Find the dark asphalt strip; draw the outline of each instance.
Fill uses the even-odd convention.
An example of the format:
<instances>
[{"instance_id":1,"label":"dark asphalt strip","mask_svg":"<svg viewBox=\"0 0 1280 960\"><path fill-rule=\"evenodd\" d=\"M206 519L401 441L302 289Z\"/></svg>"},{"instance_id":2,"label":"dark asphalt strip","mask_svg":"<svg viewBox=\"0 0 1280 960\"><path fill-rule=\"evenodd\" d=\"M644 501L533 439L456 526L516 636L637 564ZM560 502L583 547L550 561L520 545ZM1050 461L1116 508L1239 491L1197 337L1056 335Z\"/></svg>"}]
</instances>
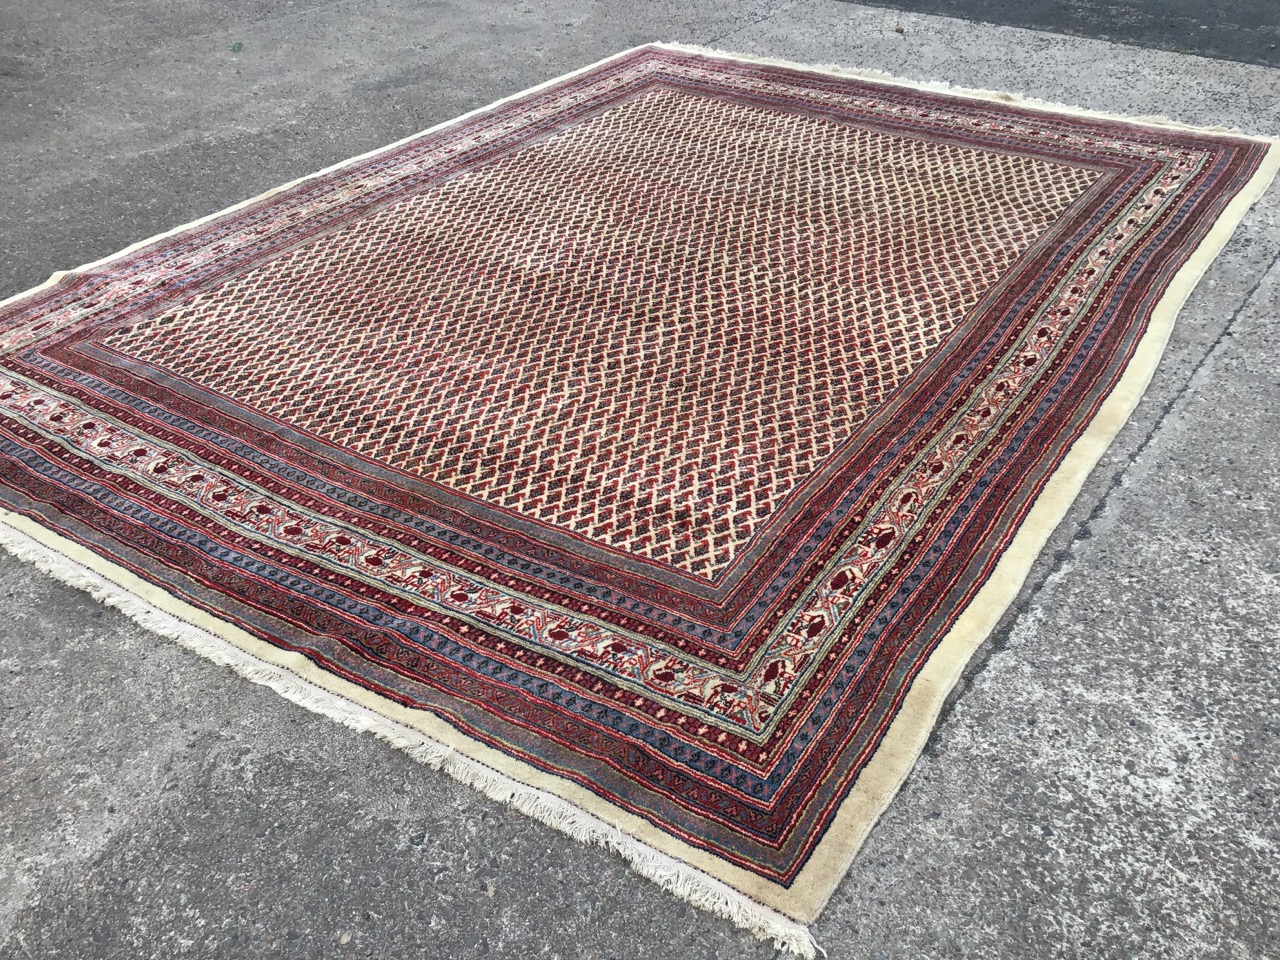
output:
<instances>
[{"instance_id":1,"label":"dark asphalt strip","mask_svg":"<svg viewBox=\"0 0 1280 960\"><path fill-rule=\"evenodd\" d=\"M1251 63L1280 67L1280 0L886 0L844 0L916 13L935 14L1002 25L1023 27Z\"/></svg>"}]
</instances>

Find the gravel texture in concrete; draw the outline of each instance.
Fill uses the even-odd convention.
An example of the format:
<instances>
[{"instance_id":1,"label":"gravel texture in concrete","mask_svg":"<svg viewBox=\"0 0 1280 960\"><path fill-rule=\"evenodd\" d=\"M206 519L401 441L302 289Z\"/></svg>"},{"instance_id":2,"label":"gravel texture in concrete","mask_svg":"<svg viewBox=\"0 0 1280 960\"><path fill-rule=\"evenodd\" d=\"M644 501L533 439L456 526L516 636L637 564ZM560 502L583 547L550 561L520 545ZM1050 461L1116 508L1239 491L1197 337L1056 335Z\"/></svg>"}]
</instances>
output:
<instances>
[{"instance_id":1,"label":"gravel texture in concrete","mask_svg":"<svg viewBox=\"0 0 1280 960\"><path fill-rule=\"evenodd\" d=\"M1280 618L1280 326L1280 201L1274 188L1255 209L1187 305L1151 390L1040 559L1014 608L973 666L916 770L864 848L814 932L833 958L1261 958L1277 956L1280 913L1280 706L1275 667ZM0 957L754 958L775 955L769 946L660 892L606 852L590 849L151 635L84 595L0 555ZM327 0L6 0L0 25L0 297L24 290L45 277L643 41L667 39L1021 93L1111 111L1280 133L1280 71L824 0L522 4Z\"/></svg>"}]
</instances>

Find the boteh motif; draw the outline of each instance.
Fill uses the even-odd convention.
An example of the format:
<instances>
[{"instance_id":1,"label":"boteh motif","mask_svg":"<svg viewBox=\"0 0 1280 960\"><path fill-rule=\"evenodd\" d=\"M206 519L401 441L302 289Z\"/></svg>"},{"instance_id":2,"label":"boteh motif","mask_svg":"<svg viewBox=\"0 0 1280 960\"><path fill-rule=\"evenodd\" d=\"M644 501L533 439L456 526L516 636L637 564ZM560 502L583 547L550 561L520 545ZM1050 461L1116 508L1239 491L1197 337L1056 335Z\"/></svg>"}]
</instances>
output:
<instances>
[{"instance_id":1,"label":"boteh motif","mask_svg":"<svg viewBox=\"0 0 1280 960\"><path fill-rule=\"evenodd\" d=\"M585 791L698 856L698 868L803 921L817 912L840 871L789 893L895 721L916 676L982 588L1038 497L1122 375L1165 291L1266 157L1263 141L1114 122L649 46L203 223L0 308L0 503L187 602L392 703L439 716L464 738Z\"/></svg>"}]
</instances>

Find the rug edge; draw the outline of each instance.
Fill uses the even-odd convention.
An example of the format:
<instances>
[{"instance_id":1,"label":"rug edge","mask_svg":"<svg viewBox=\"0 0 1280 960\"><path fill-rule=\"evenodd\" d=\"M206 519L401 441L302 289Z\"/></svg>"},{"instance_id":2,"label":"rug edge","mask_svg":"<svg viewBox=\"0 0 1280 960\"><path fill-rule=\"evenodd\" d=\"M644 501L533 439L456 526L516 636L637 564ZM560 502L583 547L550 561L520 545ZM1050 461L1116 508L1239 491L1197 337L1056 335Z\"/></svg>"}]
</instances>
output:
<instances>
[{"instance_id":1,"label":"rug edge","mask_svg":"<svg viewBox=\"0 0 1280 960\"><path fill-rule=\"evenodd\" d=\"M1280 145L1280 135L1274 136L1246 133L1237 128L1189 124L1160 115L1126 115L1066 104L999 90L953 85L945 81L915 80L876 69L848 67L837 64L816 64L735 52L712 47L664 41L644 45L661 49L707 56L763 66L772 66L804 73L813 73L970 99L1032 109L1047 113L1208 135L1230 137Z\"/></svg>"},{"instance_id":2,"label":"rug edge","mask_svg":"<svg viewBox=\"0 0 1280 960\"><path fill-rule=\"evenodd\" d=\"M160 242L226 216L302 184L399 148L439 131L444 130L598 68L608 63L657 44L647 43L628 48L586 65L555 76L533 86L525 88L387 144L339 161L202 216L138 241L98 259L68 269L56 271L40 284L0 299L0 309L57 285L68 277L85 274Z\"/></svg>"},{"instance_id":3,"label":"rug edge","mask_svg":"<svg viewBox=\"0 0 1280 960\"><path fill-rule=\"evenodd\" d=\"M824 837L788 893L809 895L806 903L780 907L790 916L812 923L821 913L865 841L914 768L950 695L969 663L1017 597L1047 541L1066 516L1093 471L1138 406L1156 372L1183 305L1249 213L1280 174L1280 139L1245 137L1270 145L1257 170L1230 202L1175 276L1153 310L1147 327L1121 377L1036 499L989 578L927 659L873 757L860 774Z\"/></svg>"},{"instance_id":4,"label":"rug edge","mask_svg":"<svg viewBox=\"0 0 1280 960\"><path fill-rule=\"evenodd\" d=\"M83 549L40 525L7 510L0 510L0 547L18 560L122 613L143 628L280 695L292 703L360 733L367 733L408 754L411 758L586 845L600 846L622 857L634 872L691 905L728 920L780 949L810 960L821 950L806 926L759 902L710 875L643 842L573 802L523 782L465 754L455 747L315 684L291 670L256 657L233 642L201 628L180 613L185 604L171 597L168 611L72 557Z\"/></svg>"},{"instance_id":5,"label":"rug edge","mask_svg":"<svg viewBox=\"0 0 1280 960\"><path fill-rule=\"evenodd\" d=\"M813 64L728 51L707 46L665 41L651 41L628 48L476 108L385 145L337 162L210 213L130 244L122 249L75 267L56 271L42 283L0 299L2 308L54 286L68 277L85 273L125 257L142 249L230 214L301 184L401 147L423 137L448 128L646 48L671 50L794 70L863 80L881 84L1031 108L1047 112L1214 135L1233 136L1279 145L1280 138L1243 133L1233 128L1190 125L1159 116L1128 116L1072 106L997 90L954 86L944 81L923 81L900 77L884 71L831 64Z\"/></svg>"}]
</instances>

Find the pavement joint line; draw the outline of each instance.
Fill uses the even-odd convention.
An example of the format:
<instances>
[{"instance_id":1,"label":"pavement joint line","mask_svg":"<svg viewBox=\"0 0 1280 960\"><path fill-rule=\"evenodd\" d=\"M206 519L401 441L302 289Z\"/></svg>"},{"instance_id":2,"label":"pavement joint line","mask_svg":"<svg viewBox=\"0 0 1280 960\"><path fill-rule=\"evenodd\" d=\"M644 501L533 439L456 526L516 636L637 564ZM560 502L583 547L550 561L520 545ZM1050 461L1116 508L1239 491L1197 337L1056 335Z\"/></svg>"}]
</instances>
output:
<instances>
[{"instance_id":1,"label":"pavement joint line","mask_svg":"<svg viewBox=\"0 0 1280 960\"><path fill-rule=\"evenodd\" d=\"M798 5L798 0L784 0L779 5L750 23L738 26L718 36L706 41L706 46L711 47L730 37L751 29L769 21L781 13L790 11Z\"/></svg>"},{"instance_id":2,"label":"pavement joint line","mask_svg":"<svg viewBox=\"0 0 1280 960\"><path fill-rule=\"evenodd\" d=\"M1127 485L1126 480L1131 470L1179 411L1185 398L1195 395L1202 373L1208 370L1226 346L1226 342L1235 336L1235 330L1244 311L1252 305L1260 290L1280 264L1280 251L1279 250L1259 273L1257 279L1245 294L1214 341L1210 344L1199 361L1173 396L1164 403L1149 430L1124 461L1114 471L1110 482L1086 518L1077 522L1077 529L1070 545L1054 554L1054 566L1036 587L1036 591L1069 560L1075 544L1093 537L1090 524L1102 518L1107 511L1114 491Z\"/></svg>"},{"instance_id":3,"label":"pavement joint line","mask_svg":"<svg viewBox=\"0 0 1280 960\"><path fill-rule=\"evenodd\" d=\"M1056 550L1046 571L1024 587L1019 600L1010 606L989 638L975 653L944 705L923 752L926 757L934 758L940 750L942 732L966 689L984 672L993 656L1008 649L1014 632L1054 582L1072 567L1077 556L1077 545L1093 538L1092 525L1103 519L1111 508L1114 492L1128 485L1128 477L1134 467L1179 411L1185 398L1194 395L1201 374L1210 367L1235 333L1235 329L1243 312L1252 305L1260 290L1280 265L1280 251L1277 251L1242 298L1222 329L1173 396L1165 401L1150 428L1126 458L1114 468L1109 480L1086 517L1075 522L1076 529L1067 545Z\"/></svg>"}]
</instances>

